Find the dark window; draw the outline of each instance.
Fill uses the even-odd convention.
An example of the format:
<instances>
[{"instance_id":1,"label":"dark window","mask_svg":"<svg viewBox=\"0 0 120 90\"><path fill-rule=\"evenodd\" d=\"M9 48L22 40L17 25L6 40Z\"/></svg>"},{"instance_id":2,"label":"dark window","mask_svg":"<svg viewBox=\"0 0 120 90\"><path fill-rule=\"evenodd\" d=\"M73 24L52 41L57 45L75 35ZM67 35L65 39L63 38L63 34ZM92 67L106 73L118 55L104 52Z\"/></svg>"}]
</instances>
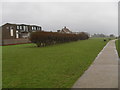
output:
<instances>
[{"instance_id":1,"label":"dark window","mask_svg":"<svg viewBox=\"0 0 120 90\"><path fill-rule=\"evenodd\" d=\"M37 27L37 30L39 30L39 27Z\"/></svg>"},{"instance_id":2,"label":"dark window","mask_svg":"<svg viewBox=\"0 0 120 90\"><path fill-rule=\"evenodd\" d=\"M39 27L39 30L41 30L41 27Z\"/></svg>"},{"instance_id":3,"label":"dark window","mask_svg":"<svg viewBox=\"0 0 120 90\"><path fill-rule=\"evenodd\" d=\"M26 26L26 31L28 31L28 26Z\"/></svg>"}]
</instances>

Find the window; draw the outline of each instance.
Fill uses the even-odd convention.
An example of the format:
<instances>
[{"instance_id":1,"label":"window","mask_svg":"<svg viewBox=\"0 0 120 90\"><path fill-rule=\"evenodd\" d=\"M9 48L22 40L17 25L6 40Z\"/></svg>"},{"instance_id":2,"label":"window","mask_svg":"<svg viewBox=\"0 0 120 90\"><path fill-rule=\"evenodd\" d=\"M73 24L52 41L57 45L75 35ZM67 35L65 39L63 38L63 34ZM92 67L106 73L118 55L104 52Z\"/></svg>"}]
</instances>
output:
<instances>
[{"instance_id":1,"label":"window","mask_svg":"<svg viewBox=\"0 0 120 90\"><path fill-rule=\"evenodd\" d=\"M39 30L40 30L39 26L38 29Z\"/></svg>"},{"instance_id":2,"label":"window","mask_svg":"<svg viewBox=\"0 0 120 90\"><path fill-rule=\"evenodd\" d=\"M16 38L19 38L19 34L17 30L16 33Z\"/></svg>"},{"instance_id":3,"label":"window","mask_svg":"<svg viewBox=\"0 0 120 90\"><path fill-rule=\"evenodd\" d=\"M41 30L41 27L39 27L39 30Z\"/></svg>"},{"instance_id":4,"label":"window","mask_svg":"<svg viewBox=\"0 0 120 90\"><path fill-rule=\"evenodd\" d=\"M19 29L19 26L17 26L17 29Z\"/></svg>"},{"instance_id":5,"label":"window","mask_svg":"<svg viewBox=\"0 0 120 90\"><path fill-rule=\"evenodd\" d=\"M6 29L9 29L9 27L6 27Z\"/></svg>"},{"instance_id":6,"label":"window","mask_svg":"<svg viewBox=\"0 0 120 90\"><path fill-rule=\"evenodd\" d=\"M22 26L20 26L20 30L22 30Z\"/></svg>"},{"instance_id":7,"label":"window","mask_svg":"<svg viewBox=\"0 0 120 90\"><path fill-rule=\"evenodd\" d=\"M10 35L13 36L13 28L11 28L10 31Z\"/></svg>"},{"instance_id":8,"label":"window","mask_svg":"<svg viewBox=\"0 0 120 90\"><path fill-rule=\"evenodd\" d=\"M34 27L34 30L36 30L36 27Z\"/></svg>"},{"instance_id":9,"label":"window","mask_svg":"<svg viewBox=\"0 0 120 90\"><path fill-rule=\"evenodd\" d=\"M32 26L32 31L34 29Z\"/></svg>"},{"instance_id":10,"label":"window","mask_svg":"<svg viewBox=\"0 0 120 90\"><path fill-rule=\"evenodd\" d=\"M28 31L28 26L26 26L26 31Z\"/></svg>"},{"instance_id":11,"label":"window","mask_svg":"<svg viewBox=\"0 0 120 90\"><path fill-rule=\"evenodd\" d=\"M38 27L38 30L40 30L40 27Z\"/></svg>"},{"instance_id":12,"label":"window","mask_svg":"<svg viewBox=\"0 0 120 90\"><path fill-rule=\"evenodd\" d=\"M37 27L37 30L39 30L39 27Z\"/></svg>"},{"instance_id":13,"label":"window","mask_svg":"<svg viewBox=\"0 0 120 90\"><path fill-rule=\"evenodd\" d=\"M23 26L23 30L25 31L26 27L27 26Z\"/></svg>"}]
</instances>

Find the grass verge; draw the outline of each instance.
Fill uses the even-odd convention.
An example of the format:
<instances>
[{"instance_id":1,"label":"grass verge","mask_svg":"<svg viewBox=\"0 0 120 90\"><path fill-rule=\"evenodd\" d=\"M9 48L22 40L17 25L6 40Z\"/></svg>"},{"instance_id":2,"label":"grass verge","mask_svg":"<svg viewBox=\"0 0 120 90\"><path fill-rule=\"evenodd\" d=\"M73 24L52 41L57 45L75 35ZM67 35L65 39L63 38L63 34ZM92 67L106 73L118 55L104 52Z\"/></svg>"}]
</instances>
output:
<instances>
[{"instance_id":1,"label":"grass verge","mask_svg":"<svg viewBox=\"0 0 120 90\"><path fill-rule=\"evenodd\" d=\"M115 44L116 42L116 48L118 52L119 58L120 56L120 50L119 46L120 44L120 40L116 40Z\"/></svg>"},{"instance_id":2,"label":"grass verge","mask_svg":"<svg viewBox=\"0 0 120 90\"><path fill-rule=\"evenodd\" d=\"M83 40L75 42L68 43L45 47L41 48L34 47L33 48L34 44L28 44L9 46L3 46L3 59L2 63L3 67L3 83L2 81L3 88L71 88L72 86L75 82L84 72L90 65L94 60L97 55L106 44L108 42L104 42L103 39L99 38L95 39L94 37L93 39L85 40Z\"/></svg>"}]
</instances>

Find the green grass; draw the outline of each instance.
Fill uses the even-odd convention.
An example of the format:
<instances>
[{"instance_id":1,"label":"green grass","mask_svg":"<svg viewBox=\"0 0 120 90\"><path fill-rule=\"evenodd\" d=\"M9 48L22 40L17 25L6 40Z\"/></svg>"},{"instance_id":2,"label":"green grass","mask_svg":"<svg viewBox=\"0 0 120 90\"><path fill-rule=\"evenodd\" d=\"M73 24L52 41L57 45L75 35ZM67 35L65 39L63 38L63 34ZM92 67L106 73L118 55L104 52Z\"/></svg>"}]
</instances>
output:
<instances>
[{"instance_id":1,"label":"green grass","mask_svg":"<svg viewBox=\"0 0 120 90\"><path fill-rule=\"evenodd\" d=\"M34 47L33 48L34 44L12 45L14 46L3 46L3 71L3 88L70 88L75 82L84 72L90 65L94 60L97 55L106 44L108 42L103 42L103 39L99 38L96 39L94 38L95 39L83 40L75 42L60 44L52 46L45 47L41 48Z\"/></svg>"},{"instance_id":2,"label":"green grass","mask_svg":"<svg viewBox=\"0 0 120 90\"><path fill-rule=\"evenodd\" d=\"M118 40L116 40L116 48L118 52L119 58L120 56L120 47L119 49L120 41Z\"/></svg>"}]
</instances>

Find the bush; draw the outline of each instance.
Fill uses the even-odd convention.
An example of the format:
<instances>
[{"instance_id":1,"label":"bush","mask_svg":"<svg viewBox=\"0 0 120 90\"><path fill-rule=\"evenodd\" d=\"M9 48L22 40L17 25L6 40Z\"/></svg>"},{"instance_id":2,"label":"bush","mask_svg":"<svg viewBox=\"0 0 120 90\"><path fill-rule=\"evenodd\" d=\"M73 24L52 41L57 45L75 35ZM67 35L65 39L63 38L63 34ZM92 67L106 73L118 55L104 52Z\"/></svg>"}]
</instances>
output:
<instances>
[{"instance_id":1,"label":"bush","mask_svg":"<svg viewBox=\"0 0 120 90\"><path fill-rule=\"evenodd\" d=\"M32 32L30 36L30 40L33 44L34 43L39 47L44 46L51 45L59 43L69 42L73 41L82 40L88 39L89 37L87 33L82 32L78 34L67 34L55 32L42 32L44 31L40 32L42 31L38 31L36 32Z\"/></svg>"},{"instance_id":2,"label":"bush","mask_svg":"<svg viewBox=\"0 0 120 90\"><path fill-rule=\"evenodd\" d=\"M108 40L104 39L104 43L105 42Z\"/></svg>"}]
</instances>

